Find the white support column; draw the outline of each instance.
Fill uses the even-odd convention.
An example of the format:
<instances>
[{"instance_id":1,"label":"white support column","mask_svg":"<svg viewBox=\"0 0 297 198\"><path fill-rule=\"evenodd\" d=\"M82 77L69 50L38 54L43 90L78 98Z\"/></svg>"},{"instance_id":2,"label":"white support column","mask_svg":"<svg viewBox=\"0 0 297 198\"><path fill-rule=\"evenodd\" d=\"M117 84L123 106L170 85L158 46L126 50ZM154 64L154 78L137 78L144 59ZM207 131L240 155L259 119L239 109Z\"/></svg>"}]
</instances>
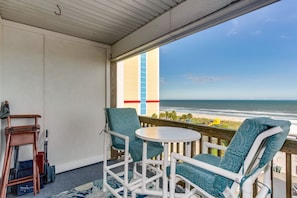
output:
<instances>
[{"instance_id":1,"label":"white support column","mask_svg":"<svg viewBox=\"0 0 297 198\"><path fill-rule=\"evenodd\" d=\"M124 83L123 85L124 79L124 65L122 60L121 62L117 62L117 92L116 90L117 94L117 107L123 107L124 105Z\"/></svg>"}]
</instances>

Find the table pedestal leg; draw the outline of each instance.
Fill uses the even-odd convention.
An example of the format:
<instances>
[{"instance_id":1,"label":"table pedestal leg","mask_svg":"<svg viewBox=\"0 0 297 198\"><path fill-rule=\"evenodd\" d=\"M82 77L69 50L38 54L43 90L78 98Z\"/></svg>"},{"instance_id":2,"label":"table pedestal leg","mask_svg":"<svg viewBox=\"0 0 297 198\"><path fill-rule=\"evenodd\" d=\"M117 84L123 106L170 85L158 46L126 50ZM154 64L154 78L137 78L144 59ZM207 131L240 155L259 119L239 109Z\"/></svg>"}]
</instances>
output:
<instances>
[{"instance_id":1,"label":"table pedestal leg","mask_svg":"<svg viewBox=\"0 0 297 198\"><path fill-rule=\"evenodd\" d=\"M143 141L143 154L142 158L143 156L142 171L142 191L144 192L146 189L146 175L147 159L147 141Z\"/></svg>"}]
</instances>

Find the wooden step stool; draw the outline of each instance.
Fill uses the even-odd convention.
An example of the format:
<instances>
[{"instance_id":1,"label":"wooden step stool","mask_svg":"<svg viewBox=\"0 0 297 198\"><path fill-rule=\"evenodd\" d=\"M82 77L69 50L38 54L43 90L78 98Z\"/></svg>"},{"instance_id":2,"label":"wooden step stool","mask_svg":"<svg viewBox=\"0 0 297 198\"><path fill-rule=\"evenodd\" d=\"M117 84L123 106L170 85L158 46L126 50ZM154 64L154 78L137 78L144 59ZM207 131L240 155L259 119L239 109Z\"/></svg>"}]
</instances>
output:
<instances>
[{"instance_id":1,"label":"wooden step stool","mask_svg":"<svg viewBox=\"0 0 297 198\"><path fill-rule=\"evenodd\" d=\"M3 168L2 172L1 191L0 198L6 198L6 193L7 187L19 184L28 182L33 181L34 191L34 195L40 191L40 179L39 172L36 160L38 149L38 136L40 131L40 127L38 124L38 119L42 116L33 114L35 115L11 115L7 117L7 126L5 129L6 145ZM11 162L13 150L14 147L26 145L30 145L31 144L33 148L33 175L21 178L14 179L12 180L8 180L11 166ZM13 119L34 119L34 125L14 126L11 125Z\"/></svg>"}]
</instances>

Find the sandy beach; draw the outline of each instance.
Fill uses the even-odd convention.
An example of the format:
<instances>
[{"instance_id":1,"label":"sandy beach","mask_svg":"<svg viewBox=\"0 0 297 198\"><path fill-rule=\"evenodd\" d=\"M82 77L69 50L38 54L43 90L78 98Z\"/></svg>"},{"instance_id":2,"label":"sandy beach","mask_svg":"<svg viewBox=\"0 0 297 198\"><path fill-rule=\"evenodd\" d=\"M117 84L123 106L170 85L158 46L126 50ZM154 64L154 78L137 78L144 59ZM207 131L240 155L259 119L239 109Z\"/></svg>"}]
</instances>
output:
<instances>
[{"instance_id":1,"label":"sandy beach","mask_svg":"<svg viewBox=\"0 0 297 198\"><path fill-rule=\"evenodd\" d=\"M233 121L241 122L245 120L247 118L242 117L238 117L224 116L211 115L207 114L199 114L191 113L194 118L201 118L214 119L219 118L220 120ZM176 112L177 115L180 116L184 114L188 114L189 113L180 112ZM162 113L166 113L163 111L159 112Z\"/></svg>"},{"instance_id":2,"label":"sandy beach","mask_svg":"<svg viewBox=\"0 0 297 198\"><path fill-rule=\"evenodd\" d=\"M197 118L201 118L214 119L219 118L222 122L222 120L229 121L242 122L247 118L243 117L239 117L225 116L221 116L206 114L199 114L191 113L193 117ZM296 120L290 120L292 124L290 128L290 130L288 138L292 138L295 139L297 138L297 129ZM177 115L180 116L184 114L188 114L189 113L181 112L176 112ZM166 113L163 111L159 112L162 113Z\"/></svg>"}]
</instances>

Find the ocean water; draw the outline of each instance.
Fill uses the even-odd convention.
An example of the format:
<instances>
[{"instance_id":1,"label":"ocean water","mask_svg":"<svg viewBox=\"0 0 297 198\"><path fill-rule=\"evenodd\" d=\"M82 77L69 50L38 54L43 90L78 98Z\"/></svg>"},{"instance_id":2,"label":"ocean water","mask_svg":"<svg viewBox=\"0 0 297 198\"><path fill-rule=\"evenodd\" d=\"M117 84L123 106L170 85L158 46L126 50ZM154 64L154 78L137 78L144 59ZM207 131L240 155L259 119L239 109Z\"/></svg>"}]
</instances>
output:
<instances>
[{"instance_id":1,"label":"ocean water","mask_svg":"<svg viewBox=\"0 0 297 198\"><path fill-rule=\"evenodd\" d=\"M290 134L297 135L297 100L246 100L160 100L160 111L174 111L183 113L202 114L212 115L219 116L225 116L242 118L259 117L270 117L274 119L286 120L290 120L292 124Z\"/></svg>"}]
</instances>

